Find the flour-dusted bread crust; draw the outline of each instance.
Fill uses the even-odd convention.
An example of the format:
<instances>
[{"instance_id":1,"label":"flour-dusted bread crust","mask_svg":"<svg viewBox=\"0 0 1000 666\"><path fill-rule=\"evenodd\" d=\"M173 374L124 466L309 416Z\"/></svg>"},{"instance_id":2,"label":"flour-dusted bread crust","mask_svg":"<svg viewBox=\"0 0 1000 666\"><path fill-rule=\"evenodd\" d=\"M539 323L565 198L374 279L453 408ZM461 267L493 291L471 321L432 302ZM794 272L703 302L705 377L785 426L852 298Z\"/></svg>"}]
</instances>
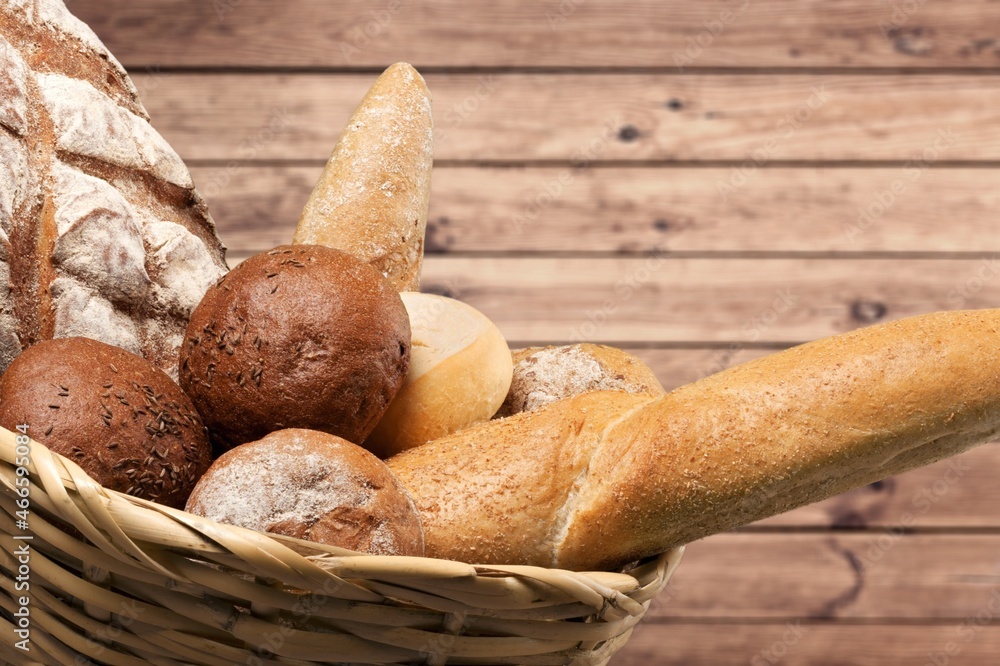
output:
<instances>
[{"instance_id":1,"label":"flour-dusted bread crust","mask_svg":"<svg viewBox=\"0 0 1000 666\"><path fill-rule=\"evenodd\" d=\"M507 396L495 416L499 418L537 409L553 402L587 392L612 390L633 393L663 394L664 390L652 370L635 356L612 346L590 343L578 343L560 346L530 347L512 351L513 377Z\"/></svg>"},{"instance_id":2,"label":"flour-dusted bread crust","mask_svg":"<svg viewBox=\"0 0 1000 666\"><path fill-rule=\"evenodd\" d=\"M420 517L407 491L381 461L366 450L334 435L306 429L283 429L269 434L259 440L241 445L218 458L197 484L186 506L187 511L223 523L300 538L377 555L424 556L424 545Z\"/></svg>"},{"instance_id":3,"label":"flour-dusted bread crust","mask_svg":"<svg viewBox=\"0 0 1000 666\"><path fill-rule=\"evenodd\" d=\"M71 15L61 1L7 2L0 5L0 371L25 348L40 340L73 336L91 337L144 356L176 378L177 353L189 314L209 285L225 273L224 250L204 203L181 159L154 129L126 72L87 26Z\"/></svg>"},{"instance_id":4,"label":"flour-dusted bread crust","mask_svg":"<svg viewBox=\"0 0 1000 666\"><path fill-rule=\"evenodd\" d=\"M428 555L471 562L531 564L581 570L609 568L849 490L958 453L1000 434L1000 309L936 313L895 321L812 342L734 367L658 397L617 392L592 392L557 401L539 410L476 426L398 455L387 462L414 497L423 518Z\"/></svg>"},{"instance_id":5,"label":"flour-dusted bread crust","mask_svg":"<svg viewBox=\"0 0 1000 666\"><path fill-rule=\"evenodd\" d=\"M418 291L424 247L433 157L433 129L430 94L421 75L407 63L396 63L388 68L376 81L350 119L303 211L294 238L295 243L327 245L353 254L374 266L400 291Z\"/></svg>"}]
</instances>

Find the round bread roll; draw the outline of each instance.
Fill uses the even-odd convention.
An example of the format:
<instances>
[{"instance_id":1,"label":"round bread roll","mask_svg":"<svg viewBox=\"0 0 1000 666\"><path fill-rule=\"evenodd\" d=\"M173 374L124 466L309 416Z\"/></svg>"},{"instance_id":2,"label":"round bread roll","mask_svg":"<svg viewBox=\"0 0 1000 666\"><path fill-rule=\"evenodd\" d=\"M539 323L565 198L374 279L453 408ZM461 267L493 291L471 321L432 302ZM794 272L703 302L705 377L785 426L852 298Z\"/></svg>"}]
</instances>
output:
<instances>
[{"instance_id":1,"label":"round bread roll","mask_svg":"<svg viewBox=\"0 0 1000 666\"><path fill-rule=\"evenodd\" d=\"M434 294L404 292L400 295L409 314L412 340L410 368L402 387L385 414L365 444L370 451L385 458L490 418L502 403L509 389L512 376L512 360L509 348L502 334L490 319L474 308L458 300Z\"/></svg>"},{"instance_id":2,"label":"round bread roll","mask_svg":"<svg viewBox=\"0 0 1000 666\"><path fill-rule=\"evenodd\" d=\"M587 343L559 346L531 347L513 352L513 378L509 392L495 416L499 418L536 410L557 400L592 391L611 390L633 393L664 394L664 390L652 370L635 356L611 346Z\"/></svg>"},{"instance_id":3,"label":"round bread roll","mask_svg":"<svg viewBox=\"0 0 1000 666\"><path fill-rule=\"evenodd\" d=\"M424 542L420 517L409 494L383 462L362 448L334 435L308 429L286 429L269 434L261 440L242 445L221 456L197 484L186 506L187 511L223 523L285 535L377 555L424 556Z\"/></svg>"},{"instance_id":4,"label":"round bread roll","mask_svg":"<svg viewBox=\"0 0 1000 666\"><path fill-rule=\"evenodd\" d=\"M363 442L375 426L406 377L410 352L410 329L406 310L397 292L374 268L353 256L336 249L312 245L282 246L245 260L209 290L192 315L180 356L180 381L203 416L219 453L285 427L309 428L334 434L356 443Z\"/></svg>"},{"instance_id":5,"label":"round bread roll","mask_svg":"<svg viewBox=\"0 0 1000 666\"><path fill-rule=\"evenodd\" d=\"M205 427L191 401L168 375L146 359L106 343L82 337L72 337L39 342L19 355L0 378L0 425L12 431L18 424L27 424L29 436L76 463L104 487L178 508L182 507L199 477L209 468L212 452Z\"/></svg>"}]
</instances>

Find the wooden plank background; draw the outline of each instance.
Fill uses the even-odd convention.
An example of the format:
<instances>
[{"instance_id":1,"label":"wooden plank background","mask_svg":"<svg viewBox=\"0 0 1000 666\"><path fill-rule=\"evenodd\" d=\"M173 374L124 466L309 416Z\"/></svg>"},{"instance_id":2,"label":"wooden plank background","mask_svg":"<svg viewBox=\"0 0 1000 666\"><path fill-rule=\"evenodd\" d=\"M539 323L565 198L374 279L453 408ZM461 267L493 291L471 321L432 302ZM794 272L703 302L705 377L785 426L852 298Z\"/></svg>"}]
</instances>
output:
<instances>
[{"instance_id":1,"label":"wooden plank background","mask_svg":"<svg viewBox=\"0 0 1000 666\"><path fill-rule=\"evenodd\" d=\"M1000 4L992 0L743 0L700 2L673 0L563 0L490 3L394 0L216 0L203 2L71 0L70 9L91 25L133 75L155 124L188 163L215 216L231 262L289 240L302 205L348 117L379 70L400 59L421 68L435 97L436 155L424 287L466 300L493 317L514 346L588 339L620 345L645 358L668 388L800 342L919 312L1000 305L1000 188ZM994 664L1000 651L1000 447L992 443L962 456L692 545L674 580L612 664Z\"/></svg>"}]
</instances>

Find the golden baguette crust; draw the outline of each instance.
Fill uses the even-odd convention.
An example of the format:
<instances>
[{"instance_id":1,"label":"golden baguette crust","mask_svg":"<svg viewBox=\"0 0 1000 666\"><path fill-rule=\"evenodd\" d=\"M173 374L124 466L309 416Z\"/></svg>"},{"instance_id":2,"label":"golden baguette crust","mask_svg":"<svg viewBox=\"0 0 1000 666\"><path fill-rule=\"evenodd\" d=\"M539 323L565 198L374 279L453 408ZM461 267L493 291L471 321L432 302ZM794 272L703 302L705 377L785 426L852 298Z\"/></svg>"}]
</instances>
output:
<instances>
[{"instance_id":1,"label":"golden baguette crust","mask_svg":"<svg viewBox=\"0 0 1000 666\"><path fill-rule=\"evenodd\" d=\"M411 492L423 515L429 556L489 563L516 562L580 570L615 568L626 562L807 504L961 452L1000 433L1000 309L936 313L903 319L812 342L732 368L656 398L618 393L590 393L559 401L539 410L469 429L390 459L389 465ZM530 514L522 513L540 487L553 488L545 506ZM498 533L491 539L474 539L482 520ZM569 466L555 462L563 455L585 458ZM521 535L531 529L539 544ZM482 492L503 487L504 493Z\"/></svg>"},{"instance_id":2,"label":"golden baguette crust","mask_svg":"<svg viewBox=\"0 0 1000 666\"><path fill-rule=\"evenodd\" d=\"M400 291L418 291L428 210L433 150L433 131L430 94L421 75L408 63L396 63L388 68L375 82L350 119L302 213L293 242L325 245L354 254L375 267Z\"/></svg>"}]
</instances>

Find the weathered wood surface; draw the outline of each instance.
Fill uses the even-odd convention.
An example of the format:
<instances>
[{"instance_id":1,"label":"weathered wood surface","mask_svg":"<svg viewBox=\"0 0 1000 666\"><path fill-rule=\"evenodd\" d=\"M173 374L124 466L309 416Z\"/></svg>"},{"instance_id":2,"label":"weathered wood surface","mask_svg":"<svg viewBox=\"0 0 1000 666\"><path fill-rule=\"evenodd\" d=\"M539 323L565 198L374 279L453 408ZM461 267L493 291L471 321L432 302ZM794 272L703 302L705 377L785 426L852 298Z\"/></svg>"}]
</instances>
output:
<instances>
[{"instance_id":1,"label":"weathered wood surface","mask_svg":"<svg viewBox=\"0 0 1000 666\"><path fill-rule=\"evenodd\" d=\"M748 665L753 666L880 666L987 666L995 664L1000 650L1000 625L979 625L979 619L975 615L968 620L934 623L894 624L890 623L860 624L816 623L797 621L770 623L731 622L642 624L636 628L629 643L611 661L612 666L649 666L653 665L702 666ZM983 618L988 613L996 618L1000 604L987 595L982 601Z\"/></svg>"},{"instance_id":2,"label":"weathered wood surface","mask_svg":"<svg viewBox=\"0 0 1000 666\"><path fill-rule=\"evenodd\" d=\"M502 252L547 254L573 252L642 253L665 248L674 253L712 254L837 253L987 253L1000 251L996 213L1000 208L1000 191L995 170L979 168L855 167L771 167L759 169L740 189L725 197L720 193L732 174L732 167L644 167L618 168L528 167L502 168L464 166L438 168L434 171L427 243L428 253ZM192 168L195 181L205 194L222 235L234 251L263 250L290 241L303 206L323 167L315 166L248 166L230 171L225 165Z\"/></svg>"},{"instance_id":3,"label":"weathered wood surface","mask_svg":"<svg viewBox=\"0 0 1000 666\"><path fill-rule=\"evenodd\" d=\"M914 161L919 165L960 160L1000 160L1000 125L996 122L997 75L891 75L807 73L691 75L598 73L590 74L517 73L441 74L425 76L434 98L435 160L527 162L547 159L577 165L611 161L725 161L737 163L748 175L760 165L782 161ZM157 128L187 160L225 160L245 164L261 160L325 161L354 108L374 79L371 73L323 74L221 74L156 72L136 75L136 83Z\"/></svg>"},{"instance_id":4,"label":"weathered wood surface","mask_svg":"<svg viewBox=\"0 0 1000 666\"><path fill-rule=\"evenodd\" d=\"M721 2L690 2L683 0L562 0L471 3L460 0L381 0L377 2L309 0L217 0L179 4L168 0L72 0L73 10L95 28L121 60L130 66L243 67L378 67L402 59L423 67L571 67L576 68L649 67L686 70L706 67L995 68L1000 60L997 8L988 0L956 0L873 2L866 0L729 0Z\"/></svg>"},{"instance_id":5,"label":"weathered wood surface","mask_svg":"<svg viewBox=\"0 0 1000 666\"><path fill-rule=\"evenodd\" d=\"M646 361L668 389L799 342L902 316L943 309L999 306L1000 178L1000 9L995 1L731 0L722 2L578 0L494 3L327 0L217 0L195 3L72 0L69 7L88 22L132 72L155 124L189 164L230 248L231 263L290 239L298 214L344 124L379 69L401 59L423 68L433 94L438 134L424 285L469 301L495 319L514 346L585 338L621 345ZM990 444L957 457L692 545L673 582L611 665L772 665L995 664L1000 653L1000 483L1000 445ZM909 514L913 531L897 531Z\"/></svg>"},{"instance_id":6,"label":"weathered wood surface","mask_svg":"<svg viewBox=\"0 0 1000 666\"><path fill-rule=\"evenodd\" d=\"M995 591L1000 596L1000 574L996 566L1000 532L970 535L946 534L913 534L903 537L896 531L885 529L858 533L738 533L713 536L687 546L683 562L664 595L650 610L649 621L713 619L826 620L830 619L957 620L974 615Z\"/></svg>"}]
</instances>

